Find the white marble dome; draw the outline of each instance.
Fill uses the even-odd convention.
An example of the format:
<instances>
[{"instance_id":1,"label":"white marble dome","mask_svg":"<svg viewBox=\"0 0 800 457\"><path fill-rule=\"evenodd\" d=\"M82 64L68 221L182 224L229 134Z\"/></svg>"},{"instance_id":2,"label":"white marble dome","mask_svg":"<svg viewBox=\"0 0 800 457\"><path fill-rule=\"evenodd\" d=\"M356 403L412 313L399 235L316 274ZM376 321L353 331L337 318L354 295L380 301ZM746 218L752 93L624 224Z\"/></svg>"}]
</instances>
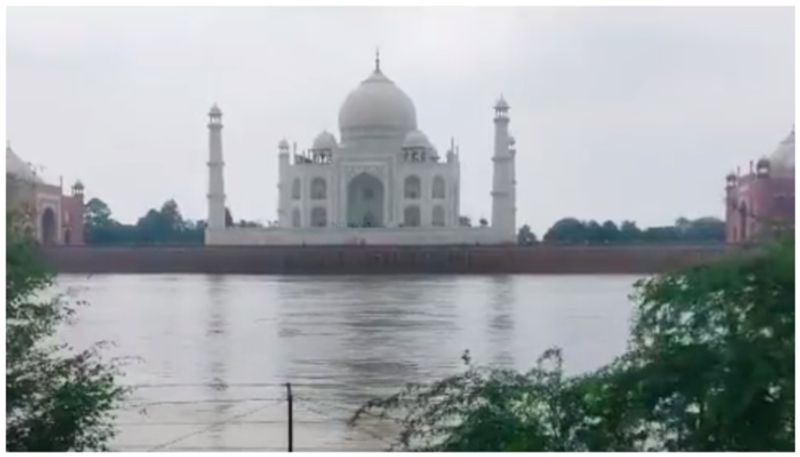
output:
<instances>
[{"instance_id":1,"label":"white marble dome","mask_svg":"<svg viewBox=\"0 0 800 457\"><path fill-rule=\"evenodd\" d=\"M415 107L411 99L377 68L373 73L348 95L341 107L339 114L339 126L343 142L362 137L379 136L383 137L390 136L403 138L406 133L417 128L417 124Z\"/></svg>"},{"instance_id":2,"label":"white marble dome","mask_svg":"<svg viewBox=\"0 0 800 457\"><path fill-rule=\"evenodd\" d=\"M427 137L424 133L420 131L415 129L407 133L404 139L403 148L414 148L431 149L431 144Z\"/></svg>"},{"instance_id":3,"label":"white marble dome","mask_svg":"<svg viewBox=\"0 0 800 457\"><path fill-rule=\"evenodd\" d=\"M769 156L770 174L774 176L794 176L795 160L794 156L795 152L795 133L793 128L789 135L780 143L775 151Z\"/></svg>"},{"instance_id":4,"label":"white marble dome","mask_svg":"<svg viewBox=\"0 0 800 457\"><path fill-rule=\"evenodd\" d=\"M43 183L42 179L35 174L31 166L14 153L10 146L7 145L6 152L6 173L17 179L28 182Z\"/></svg>"},{"instance_id":5,"label":"white marble dome","mask_svg":"<svg viewBox=\"0 0 800 457\"><path fill-rule=\"evenodd\" d=\"M319 150L330 149L332 150L337 148L337 142L333 134L327 131L324 131L317 135L313 142L312 148Z\"/></svg>"}]
</instances>

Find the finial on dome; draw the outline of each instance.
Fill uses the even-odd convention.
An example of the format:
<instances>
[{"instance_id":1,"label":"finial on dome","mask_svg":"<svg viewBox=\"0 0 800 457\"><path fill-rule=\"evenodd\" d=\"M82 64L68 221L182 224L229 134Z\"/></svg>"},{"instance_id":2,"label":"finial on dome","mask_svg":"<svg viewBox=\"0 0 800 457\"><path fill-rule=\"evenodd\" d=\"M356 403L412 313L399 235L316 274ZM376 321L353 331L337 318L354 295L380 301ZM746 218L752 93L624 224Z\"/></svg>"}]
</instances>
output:
<instances>
[{"instance_id":1,"label":"finial on dome","mask_svg":"<svg viewBox=\"0 0 800 457\"><path fill-rule=\"evenodd\" d=\"M375 58L375 72L379 73L381 72L380 67L380 51L378 47L376 47Z\"/></svg>"}]
</instances>

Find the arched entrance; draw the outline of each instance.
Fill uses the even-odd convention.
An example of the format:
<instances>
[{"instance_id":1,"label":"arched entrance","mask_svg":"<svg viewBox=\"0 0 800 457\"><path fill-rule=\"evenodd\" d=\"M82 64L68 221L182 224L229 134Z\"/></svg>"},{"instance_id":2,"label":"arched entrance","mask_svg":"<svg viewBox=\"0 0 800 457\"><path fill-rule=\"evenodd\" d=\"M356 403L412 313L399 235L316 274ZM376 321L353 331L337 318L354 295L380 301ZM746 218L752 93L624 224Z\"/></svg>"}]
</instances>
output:
<instances>
[{"instance_id":1,"label":"arched entrance","mask_svg":"<svg viewBox=\"0 0 800 457\"><path fill-rule=\"evenodd\" d=\"M41 217L41 221L42 244L49 245L57 243L56 234L56 222L55 213L52 208L46 208Z\"/></svg>"},{"instance_id":2,"label":"arched entrance","mask_svg":"<svg viewBox=\"0 0 800 457\"><path fill-rule=\"evenodd\" d=\"M349 227L382 227L384 223L384 187L381 181L373 175L366 173L361 173L351 180L347 189L347 200L348 204L347 215L347 223Z\"/></svg>"},{"instance_id":3,"label":"arched entrance","mask_svg":"<svg viewBox=\"0 0 800 457\"><path fill-rule=\"evenodd\" d=\"M419 206L413 205L409 205L404 210L404 218L403 227L419 227L421 222L420 211Z\"/></svg>"}]
</instances>

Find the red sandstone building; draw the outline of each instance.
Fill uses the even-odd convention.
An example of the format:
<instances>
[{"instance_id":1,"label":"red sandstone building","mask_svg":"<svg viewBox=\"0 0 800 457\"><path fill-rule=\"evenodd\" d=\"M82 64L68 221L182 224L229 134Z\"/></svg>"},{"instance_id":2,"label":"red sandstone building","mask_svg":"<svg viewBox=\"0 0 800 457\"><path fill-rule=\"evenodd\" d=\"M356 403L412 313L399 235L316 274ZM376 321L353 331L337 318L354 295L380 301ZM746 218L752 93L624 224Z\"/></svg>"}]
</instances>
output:
<instances>
[{"instance_id":1,"label":"red sandstone building","mask_svg":"<svg viewBox=\"0 0 800 457\"><path fill-rule=\"evenodd\" d=\"M49 184L36 174L32 166L18 157L7 144L6 181L7 210L13 211L24 217L23 224L27 225L40 243L48 245L83 245L83 185L79 180L73 185L71 195L64 195L61 185Z\"/></svg>"},{"instance_id":2,"label":"red sandstone building","mask_svg":"<svg viewBox=\"0 0 800 457\"><path fill-rule=\"evenodd\" d=\"M730 173L726 179L726 241L730 243L739 243L755 241L769 237L775 230L794 228L794 155L795 133L793 128L790 134L783 140L769 157L763 157L754 164L751 160L748 174L742 175L738 173Z\"/></svg>"}]
</instances>

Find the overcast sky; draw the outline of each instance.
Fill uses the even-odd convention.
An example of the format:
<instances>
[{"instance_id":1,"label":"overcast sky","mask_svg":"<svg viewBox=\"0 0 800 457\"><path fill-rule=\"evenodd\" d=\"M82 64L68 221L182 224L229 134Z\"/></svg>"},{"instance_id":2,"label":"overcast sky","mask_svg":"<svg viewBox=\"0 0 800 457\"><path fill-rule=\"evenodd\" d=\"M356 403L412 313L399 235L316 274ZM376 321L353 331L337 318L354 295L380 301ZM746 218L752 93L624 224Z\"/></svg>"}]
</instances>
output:
<instances>
[{"instance_id":1,"label":"overcast sky","mask_svg":"<svg viewBox=\"0 0 800 457\"><path fill-rule=\"evenodd\" d=\"M794 124L794 21L792 8L549 8L521 8L9 8L7 16L7 133L13 149L24 159L45 166L45 176L85 182L87 196L106 200L117 219L128 223L173 197L187 218L206 218L207 152L206 112L215 100L223 111L226 194L235 219L276 220L277 142L284 136L305 149L323 128L338 134L337 117L342 100L372 71L375 47L380 46L383 71L415 101L419 126L443 153L452 134L460 145L462 162L461 213L476 219L491 215L492 104L501 92L511 105L511 130L517 141L518 224L529 223L538 236L560 217L619 221L631 218L643 226L670 224L678 217L723 216L723 185L726 172L772 151Z\"/></svg>"}]
</instances>

